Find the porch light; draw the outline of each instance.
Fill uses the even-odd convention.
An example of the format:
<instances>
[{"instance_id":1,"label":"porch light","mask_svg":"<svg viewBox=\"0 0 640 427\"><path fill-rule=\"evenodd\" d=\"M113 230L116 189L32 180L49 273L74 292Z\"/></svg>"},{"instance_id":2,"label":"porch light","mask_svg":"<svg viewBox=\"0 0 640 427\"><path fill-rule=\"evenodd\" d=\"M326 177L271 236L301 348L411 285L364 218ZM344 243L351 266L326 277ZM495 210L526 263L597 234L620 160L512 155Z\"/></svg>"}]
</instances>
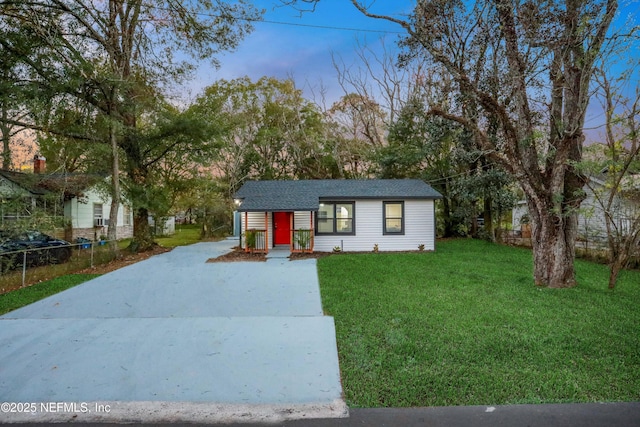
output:
<instances>
[{"instance_id":1,"label":"porch light","mask_svg":"<svg viewBox=\"0 0 640 427\"><path fill-rule=\"evenodd\" d=\"M234 203L236 207L240 207L242 203L242 199L234 199Z\"/></svg>"}]
</instances>

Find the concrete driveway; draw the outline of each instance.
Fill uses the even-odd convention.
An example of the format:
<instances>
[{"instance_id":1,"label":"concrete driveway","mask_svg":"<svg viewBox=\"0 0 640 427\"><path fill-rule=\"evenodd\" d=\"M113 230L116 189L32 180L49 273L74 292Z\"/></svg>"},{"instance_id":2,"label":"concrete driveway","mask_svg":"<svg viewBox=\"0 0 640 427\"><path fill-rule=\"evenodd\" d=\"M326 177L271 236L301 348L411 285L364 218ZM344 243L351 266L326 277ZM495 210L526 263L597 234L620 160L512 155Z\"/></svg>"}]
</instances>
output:
<instances>
[{"instance_id":1,"label":"concrete driveway","mask_svg":"<svg viewBox=\"0 0 640 427\"><path fill-rule=\"evenodd\" d=\"M10 410L0 412L0 421L181 421L204 422L247 421L275 421L287 419L347 416L347 410L342 397L333 318L323 316L315 260L293 261L276 257L265 262L205 263L207 259L228 252L236 242L229 240L183 247L113 272L0 317L0 402L15 403ZM17 403L30 403L27 411Z\"/></svg>"}]
</instances>

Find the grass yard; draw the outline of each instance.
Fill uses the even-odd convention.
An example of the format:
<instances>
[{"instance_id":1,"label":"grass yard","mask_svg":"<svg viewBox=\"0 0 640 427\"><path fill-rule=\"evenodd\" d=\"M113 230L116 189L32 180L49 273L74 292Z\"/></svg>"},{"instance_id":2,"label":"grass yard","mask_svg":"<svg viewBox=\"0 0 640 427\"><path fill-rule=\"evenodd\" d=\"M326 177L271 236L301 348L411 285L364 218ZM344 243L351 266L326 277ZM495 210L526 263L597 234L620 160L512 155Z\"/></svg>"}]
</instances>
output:
<instances>
[{"instance_id":1,"label":"grass yard","mask_svg":"<svg viewBox=\"0 0 640 427\"><path fill-rule=\"evenodd\" d=\"M177 225L175 234L167 237L158 237L154 239L160 246L171 248L179 246L189 245L201 241L201 225L193 224L185 224L183 225Z\"/></svg>"},{"instance_id":2,"label":"grass yard","mask_svg":"<svg viewBox=\"0 0 640 427\"><path fill-rule=\"evenodd\" d=\"M532 279L532 259L530 251L471 240L451 240L438 243L436 252L396 254L341 254L319 259L318 266L324 311L335 318L342 381L347 403L354 407L391 407L618 401L640 401L640 271L624 271L614 292L607 290L608 273L605 266L578 260L576 264L578 288L557 290L535 288Z\"/></svg>"},{"instance_id":3,"label":"grass yard","mask_svg":"<svg viewBox=\"0 0 640 427\"><path fill-rule=\"evenodd\" d=\"M33 285L29 287L23 288L4 294L0 295L0 315L27 305L59 292L63 291L99 276L98 274L70 274Z\"/></svg>"}]
</instances>

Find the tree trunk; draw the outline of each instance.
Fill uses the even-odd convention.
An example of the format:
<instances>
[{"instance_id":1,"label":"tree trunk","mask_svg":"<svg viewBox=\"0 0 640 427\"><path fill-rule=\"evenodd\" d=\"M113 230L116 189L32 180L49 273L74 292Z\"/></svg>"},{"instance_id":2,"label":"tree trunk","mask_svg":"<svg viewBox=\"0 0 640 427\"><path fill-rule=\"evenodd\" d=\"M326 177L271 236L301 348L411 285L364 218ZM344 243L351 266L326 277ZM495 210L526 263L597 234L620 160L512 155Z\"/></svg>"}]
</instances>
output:
<instances>
[{"instance_id":1,"label":"tree trunk","mask_svg":"<svg viewBox=\"0 0 640 427\"><path fill-rule=\"evenodd\" d=\"M484 225L484 229L489 239L494 242L496 241L496 237L493 224L492 205L492 200L490 196L485 196L484 200L483 213Z\"/></svg>"},{"instance_id":2,"label":"tree trunk","mask_svg":"<svg viewBox=\"0 0 640 427\"><path fill-rule=\"evenodd\" d=\"M451 212L451 207L448 199L446 195L442 198L443 208L443 220L444 226L443 237L447 238L454 236L454 228L452 223Z\"/></svg>"},{"instance_id":3,"label":"tree trunk","mask_svg":"<svg viewBox=\"0 0 640 427\"><path fill-rule=\"evenodd\" d=\"M534 280L536 286L555 288L564 288L576 286L574 263L575 257L575 242L578 224L576 212L564 214L556 214L551 212L544 203L537 203L528 199L529 211L532 221L532 240L534 264Z\"/></svg>"},{"instance_id":4,"label":"tree trunk","mask_svg":"<svg viewBox=\"0 0 640 427\"><path fill-rule=\"evenodd\" d=\"M155 243L152 237L148 219L149 214L146 208L141 207L136 209L134 217L134 236L129 249L134 252L143 252L152 249Z\"/></svg>"},{"instance_id":5,"label":"tree trunk","mask_svg":"<svg viewBox=\"0 0 640 427\"><path fill-rule=\"evenodd\" d=\"M112 155L111 199L112 198L110 209L109 223L107 237L114 249L117 248L116 239L117 241L118 212L120 204L120 199L121 195L119 175L120 174L118 146L116 132L112 123L109 130Z\"/></svg>"},{"instance_id":6,"label":"tree trunk","mask_svg":"<svg viewBox=\"0 0 640 427\"><path fill-rule=\"evenodd\" d=\"M0 131L2 134L2 145L3 149L2 158L2 168L6 170L10 170L12 165L12 160L10 143L11 139L11 129L9 126L5 125L5 121L8 117L7 113L3 104L2 109L2 120L0 120Z\"/></svg>"},{"instance_id":7,"label":"tree trunk","mask_svg":"<svg viewBox=\"0 0 640 427\"><path fill-rule=\"evenodd\" d=\"M616 261L609 265L609 279L608 288L610 289L614 289L616 285L619 273L622 269L623 267L620 262Z\"/></svg>"}]
</instances>

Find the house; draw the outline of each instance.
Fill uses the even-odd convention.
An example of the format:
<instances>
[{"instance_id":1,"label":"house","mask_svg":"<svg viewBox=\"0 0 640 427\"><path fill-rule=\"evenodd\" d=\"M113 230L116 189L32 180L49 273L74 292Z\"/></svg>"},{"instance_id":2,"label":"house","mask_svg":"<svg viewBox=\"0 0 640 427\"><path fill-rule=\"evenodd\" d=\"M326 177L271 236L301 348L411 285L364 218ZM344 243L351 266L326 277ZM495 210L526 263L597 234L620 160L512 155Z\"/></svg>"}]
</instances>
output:
<instances>
[{"instance_id":1,"label":"house","mask_svg":"<svg viewBox=\"0 0 640 427\"><path fill-rule=\"evenodd\" d=\"M598 200L599 197L605 204L609 194L604 179L592 176L588 185L583 188L586 196L578 211L578 240L585 242L603 243L607 240L606 218L604 208ZM640 214L640 177L632 175L629 181L623 184L626 189L615 197L612 206L612 212L616 227L622 235L626 234L635 218ZM531 237L524 230L530 229L525 225L528 211L526 201L519 201L513 209L512 214L512 226L514 231L520 231L523 237Z\"/></svg>"},{"instance_id":2,"label":"house","mask_svg":"<svg viewBox=\"0 0 640 427\"><path fill-rule=\"evenodd\" d=\"M3 224L7 221L16 221L30 216L33 209L38 206L38 202L41 201L47 192L37 185L37 181L31 174L27 174L0 169L0 223Z\"/></svg>"},{"instance_id":3,"label":"house","mask_svg":"<svg viewBox=\"0 0 640 427\"><path fill-rule=\"evenodd\" d=\"M97 240L102 236L106 236L110 222L110 211L112 199L96 184L88 186L64 201L64 216L68 225L65 231L65 238L70 241L80 238L86 238L92 240ZM133 237L133 213L131 207L126 204L120 204L117 216L117 239Z\"/></svg>"},{"instance_id":4,"label":"house","mask_svg":"<svg viewBox=\"0 0 640 427\"><path fill-rule=\"evenodd\" d=\"M32 208L41 205L50 215L63 216L65 225L64 238L70 242L80 237L96 240L107 233L109 218L111 199L103 189L107 177L87 174L46 173L46 165L44 157L36 155L34 159L34 174L29 174L0 170L0 196L3 208L1 220L4 225L6 221L13 221L30 217ZM118 213L117 235L119 239L133 236L133 217L131 207L121 203ZM4 205L13 207L5 212Z\"/></svg>"},{"instance_id":5,"label":"house","mask_svg":"<svg viewBox=\"0 0 640 427\"><path fill-rule=\"evenodd\" d=\"M293 252L328 251L371 251L375 248L380 251L434 250L436 233L435 212L435 200L443 196L421 180L409 179L401 180L304 180L282 181L248 181L235 194L236 205L241 218L242 246L247 250L256 250L268 252L270 248L281 246L288 247Z\"/></svg>"}]
</instances>

